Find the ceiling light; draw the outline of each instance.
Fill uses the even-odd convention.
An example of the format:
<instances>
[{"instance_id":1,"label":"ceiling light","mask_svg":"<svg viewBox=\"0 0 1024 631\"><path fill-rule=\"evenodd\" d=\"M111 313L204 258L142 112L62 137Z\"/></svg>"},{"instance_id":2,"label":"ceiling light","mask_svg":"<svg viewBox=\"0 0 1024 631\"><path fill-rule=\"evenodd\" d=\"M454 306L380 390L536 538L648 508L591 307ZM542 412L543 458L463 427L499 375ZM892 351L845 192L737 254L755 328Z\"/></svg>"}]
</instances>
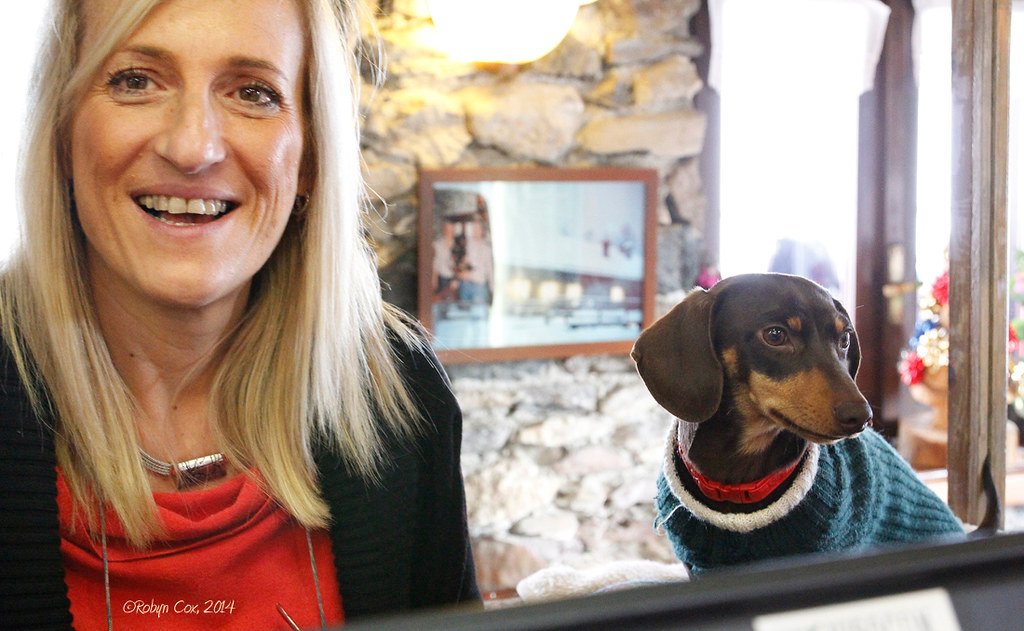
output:
<instances>
[{"instance_id":1,"label":"ceiling light","mask_svg":"<svg viewBox=\"0 0 1024 631\"><path fill-rule=\"evenodd\" d=\"M428 0L428 5L436 31L437 45L453 58L463 61L490 63L526 63L544 56L558 45L566 36L581 4L589 4L593 0L478 0Z\"/></svg>"}]
</instances>

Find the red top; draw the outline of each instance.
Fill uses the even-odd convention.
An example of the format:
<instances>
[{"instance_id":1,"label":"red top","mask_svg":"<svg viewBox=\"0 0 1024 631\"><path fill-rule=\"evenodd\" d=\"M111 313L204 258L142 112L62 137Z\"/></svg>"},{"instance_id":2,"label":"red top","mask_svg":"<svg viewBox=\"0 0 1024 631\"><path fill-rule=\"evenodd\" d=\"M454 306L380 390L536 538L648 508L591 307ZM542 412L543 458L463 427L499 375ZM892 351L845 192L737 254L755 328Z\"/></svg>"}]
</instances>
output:
<instances>
[{"instance_id":1,"label":"red top","mask_svg":"<svg viewBox=\"0 0 1024 631\"><path fill-rule=\"evenodd\" d=\"M239 475L210 489L154 494L167 537L142 552L129 546L123 536L123 528L113 511L106 512L107 552L114 629L173 629L177 631L220 629L291 629L277 609L279 603L301 629L319 628L321 624L305 530L246 475ZM58 469L58 497L65 575L75 627L78 631L107 629L102 550L99 535L93 541L74 510L73 500L65 480ZM328 625L340 625L344 620L330 539L324 530L311 531L317 571Z\"/></svg>"}]
</instances>

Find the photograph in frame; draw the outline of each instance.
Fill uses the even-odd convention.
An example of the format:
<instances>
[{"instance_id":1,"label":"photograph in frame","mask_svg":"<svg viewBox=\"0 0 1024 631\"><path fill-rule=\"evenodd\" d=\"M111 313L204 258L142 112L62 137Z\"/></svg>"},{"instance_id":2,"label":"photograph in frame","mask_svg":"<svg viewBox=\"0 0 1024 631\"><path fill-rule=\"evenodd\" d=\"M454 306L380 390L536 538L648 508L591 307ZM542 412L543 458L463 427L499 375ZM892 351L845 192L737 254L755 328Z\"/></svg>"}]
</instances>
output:
<instances>
[{"instance_id":1,"label":"photograph in frame","mask_svg":"<svg viewBox=\"0 0 1024 631\"><path fill-rule=\"evenodd\" d=\"M628 352L642 327L649 322L653 303L652 278L656 173L643 169L468 169L422 172L421 193L419 316L431 333L435 347L444 361L457 362Z\"/></svg>"}]
</instances>

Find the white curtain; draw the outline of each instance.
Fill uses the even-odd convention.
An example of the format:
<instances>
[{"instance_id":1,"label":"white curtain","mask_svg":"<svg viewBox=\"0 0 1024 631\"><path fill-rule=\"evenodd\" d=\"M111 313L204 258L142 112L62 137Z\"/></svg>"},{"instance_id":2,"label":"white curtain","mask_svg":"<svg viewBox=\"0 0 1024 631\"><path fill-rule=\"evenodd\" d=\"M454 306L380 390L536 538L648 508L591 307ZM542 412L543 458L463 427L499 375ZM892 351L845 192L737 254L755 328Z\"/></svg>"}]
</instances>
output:
<instances>
[{"instance_id":1,"label":"white curtain","mask_svg":"<svg viewBox=\"0 0 1024 631\"><path fill-rule=\"evenodd\" d=\"M782 50L793 57L787 59L770 55L781 63L794 62L798 68L805 63L803 58L808 55L826 54L845 45L843 20L832 16L846 16L852 20L848 25L861 66L861 91L871 90L890 12L888 6L878 0L709 0L711 43L709 74L709 85L720 91L721 83L722 51L740 42L723 40L723 16L726 11L738 11L748 15L752 22L762 20L764 42L786 46ZM817 23L819 18L825 18L822 24ZM826 26L829 30L824 32L821 26Z\"/></svg>"}]
</instances>

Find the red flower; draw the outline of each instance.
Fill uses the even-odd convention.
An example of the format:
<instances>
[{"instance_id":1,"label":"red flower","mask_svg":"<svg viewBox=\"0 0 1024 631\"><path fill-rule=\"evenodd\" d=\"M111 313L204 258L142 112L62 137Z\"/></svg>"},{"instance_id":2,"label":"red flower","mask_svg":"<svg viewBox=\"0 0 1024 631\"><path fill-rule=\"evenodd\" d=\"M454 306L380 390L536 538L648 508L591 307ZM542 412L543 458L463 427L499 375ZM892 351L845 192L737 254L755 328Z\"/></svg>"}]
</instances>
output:
<instances>
[{"instance_id":1,"label":"red flower","mask_svg":"<svg viewBox=\"0 0 1024 631\"><path fill-rule=\"evenodd\" d=\"M909 351L902 359L899 364L899 371L901 379L907 386L920 383L923 379L926 368L922 358L918 355L916 351Z\"/></svg>"},{"instance_id":2,"label":"red flower","mask_svg":"<svg viewBox=\"0 0 1024 631\"><path fill-rule=\"evenodd\" d=\"M1011 323L1008 329L1008 352L1015 355L1020 348L1020 341L1018 337L1015 329Z\"/></svg>"},{"instance_id":3,"label":"red flower","mask_svg":"<svg viewBox=\"0 0 1024 631\"><path fill-rule=\"evenodd\" d=\"M704 289L709 289L721 280L721 276L716 267L714 266L704 266L701 270L697 280L697 285Z\"/></svg>"},{"instance_id":4,"label":"red flower","mask_svg":"<svg viewBox=\"0 0 1024 631\"><path fill-rule=\"evenodd\" d=\"M945 270L934 282L931 289L931 296L939 306L942 306L948 304L949 287L949 271Z\"/></svg>"}]
</instances>

